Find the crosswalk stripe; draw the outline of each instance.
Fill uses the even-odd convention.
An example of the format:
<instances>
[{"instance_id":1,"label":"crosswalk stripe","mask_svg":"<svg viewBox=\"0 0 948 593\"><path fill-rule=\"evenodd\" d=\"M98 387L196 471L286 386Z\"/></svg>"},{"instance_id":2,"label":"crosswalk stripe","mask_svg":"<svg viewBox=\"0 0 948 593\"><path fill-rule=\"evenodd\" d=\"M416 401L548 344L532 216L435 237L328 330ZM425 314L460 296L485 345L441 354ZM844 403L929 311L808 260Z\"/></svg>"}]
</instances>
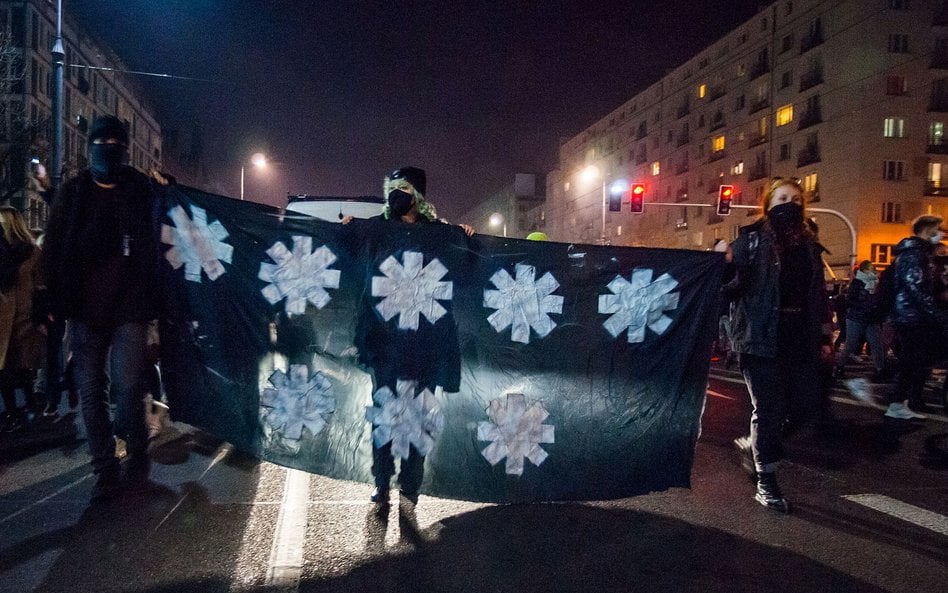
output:
<instances>
[{"instance_id":1,"label":"crosswalk stripe","mask_svg":"<svg viewBox=\"0 0 948 593\"><path fill-rule=\"evenodd\" d=\"M875 494L860 494L858 495L848 495L841 497L845 499L938 533L948 536L948 517L883 495Z\"/></svg>"},{"instance_id":2,"label":"crosswalk stripe","mask_svg":"<svg viewBox=\"0 0 948 593\"><path fill-rule=\"evenodd\" d=\"M299 470L288 468L285 483L283 500L277 522L266 579L266 586L275 586L294 591L298 590L303 564L303 553L306 533L309 497L310 474Z\"/></svg>"}]
</instances>

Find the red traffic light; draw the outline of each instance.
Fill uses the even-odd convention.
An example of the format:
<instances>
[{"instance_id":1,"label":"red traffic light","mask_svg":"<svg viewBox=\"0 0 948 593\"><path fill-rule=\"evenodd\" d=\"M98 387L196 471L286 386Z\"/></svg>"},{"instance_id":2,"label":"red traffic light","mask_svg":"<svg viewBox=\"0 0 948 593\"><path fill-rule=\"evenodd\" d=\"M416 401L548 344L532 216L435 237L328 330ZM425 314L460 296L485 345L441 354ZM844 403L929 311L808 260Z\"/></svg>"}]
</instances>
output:
<instances>
[{"instance_id":1,"label":"red traffic light","mask_svg":"<svg viewBox=\"0 0 948 593\"><path fill-rule=\"evenodd\" d=\"M630 196L631 212L640 214L644 212L644 207L645 185L641 183L633 183L630 188Z\"/></svg>"},{"instance_id":2,"label":"red traffic light","mask_svg":"<svg viewBox=\"0 0 948 593\"><path fill-rule=\"evenodd\" d=\"M718 195L717 214L722 216L727 215L730 213L731 204L735 191L734 185L720 185Z\"/></svg>"}]
</instances>

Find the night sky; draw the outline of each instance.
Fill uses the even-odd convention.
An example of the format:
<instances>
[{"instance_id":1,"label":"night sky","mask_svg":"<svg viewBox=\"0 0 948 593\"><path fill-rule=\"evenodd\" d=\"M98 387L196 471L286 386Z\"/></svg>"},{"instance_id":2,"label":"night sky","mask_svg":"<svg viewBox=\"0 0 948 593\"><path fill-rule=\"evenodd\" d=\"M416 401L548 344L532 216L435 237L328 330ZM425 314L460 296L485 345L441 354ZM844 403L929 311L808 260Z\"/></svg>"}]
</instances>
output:
<instances>
[{"instance_id":1,"label":"night sky","mask_svg":"<svg viewBox=\"0 0 948 593\"><path fill-rule=\"evenodd\" d=\"M203 188L238 196L240 167L257 150L277 161L271 171L247 171L247 197L282 207L287 192L323 195L380 195L382 177L399 165L417 165L428 171L428 196L442 215L453 219L473 204L512 181L515 172L544 173L555 167L559 142L581 131L697 52L755 14L759 0L625 1L532 0L483 1L337 0L63 0L64 11L118 53L130 69L204 79L214 82L136 77L156 108L164 129L200 129L210 182Z\"/></svg>"}]
</instances>

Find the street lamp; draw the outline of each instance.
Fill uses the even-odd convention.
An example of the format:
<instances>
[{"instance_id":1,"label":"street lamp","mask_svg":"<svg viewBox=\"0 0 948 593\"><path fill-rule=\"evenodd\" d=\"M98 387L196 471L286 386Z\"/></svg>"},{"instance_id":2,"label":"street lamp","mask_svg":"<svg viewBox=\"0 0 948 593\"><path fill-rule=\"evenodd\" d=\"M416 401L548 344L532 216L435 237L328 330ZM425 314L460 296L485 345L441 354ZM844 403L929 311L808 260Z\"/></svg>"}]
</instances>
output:
<instances>
[{"instance_id":1,"label":"street lamp","mask_svg":"<svg viewBox=\"0 0 948 593\"><path fill-rule=\"evenodd\" d=\"M260 169L266 167L267 163L267 157L262 153L257 152L250 156L250 163L256 168ZM244 201L245 191L245 165L241 165L240 184L240 199Z\"/></svg>"},{"instance_id":2,"label":"street lamp","mask_svg":"<svg viewBox=\"0 0 948 593\"><path fill-rule=\"evenodd\" d=\"M578 175L581 181L587 184L591 183L597 179L601 180L601 196L602 200L601 209L601 233L600 240L601 244L606 244L606 222L607 200L607 182L606 175L602 173L598 167L594 165L589 165L580 171ZM614 194L624 192L628 187L628 183L624 180L620 179L613 182L608 191Z\"/></svg>"},{"instance_id":3,"label":"street lamp","mask_svg":"<svg viewBox=\"0 0 948 593\"><path fill-rule=\"evenodd\" d=\"M495 212L490 215L489 221L489 225L493 228L497 227L502 226L503 237L507 238L507 229L506 222L502 214Z\"/></svg>"}]
</instances>

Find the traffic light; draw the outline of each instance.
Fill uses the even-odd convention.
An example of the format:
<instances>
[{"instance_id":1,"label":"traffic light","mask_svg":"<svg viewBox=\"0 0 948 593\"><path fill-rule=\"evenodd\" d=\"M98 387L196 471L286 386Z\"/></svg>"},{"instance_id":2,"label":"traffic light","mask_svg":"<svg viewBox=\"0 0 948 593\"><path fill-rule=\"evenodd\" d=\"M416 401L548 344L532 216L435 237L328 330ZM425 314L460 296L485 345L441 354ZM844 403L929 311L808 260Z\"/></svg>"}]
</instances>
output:
<instances>
[{"instance_id":1,"label":"traffic light","mask_svg":"<svg viewBox=\"0 0 948 593\"><path fill-rule=\"evenodd\" d=\"M730 185L720 185L718 195L717 210L717 214L722 216L729 215L732 201L734 194L734 186Z\"/></svg>"},{"instance_id":2,"label":"traffic light","mask_svg":"<svg viewBox=\"0 0 948 593\"><path fill-rule=\"evenodd\" d=\"M622 197L621 193L610 192L609 197L609 212L617 212L621 211L621 205Z\"/></svg>"},{"instance_id":3,"label":"traffic light","mask_svg":"<svg viewBox=\"0 0 948 593\"><path fill-rule=\"evenodd\" d=\"M640 214L644 212L645 185L641 183L632 183L630 190L630 196L631 212L633 213Z\"/></svg>"}]
</instances>

